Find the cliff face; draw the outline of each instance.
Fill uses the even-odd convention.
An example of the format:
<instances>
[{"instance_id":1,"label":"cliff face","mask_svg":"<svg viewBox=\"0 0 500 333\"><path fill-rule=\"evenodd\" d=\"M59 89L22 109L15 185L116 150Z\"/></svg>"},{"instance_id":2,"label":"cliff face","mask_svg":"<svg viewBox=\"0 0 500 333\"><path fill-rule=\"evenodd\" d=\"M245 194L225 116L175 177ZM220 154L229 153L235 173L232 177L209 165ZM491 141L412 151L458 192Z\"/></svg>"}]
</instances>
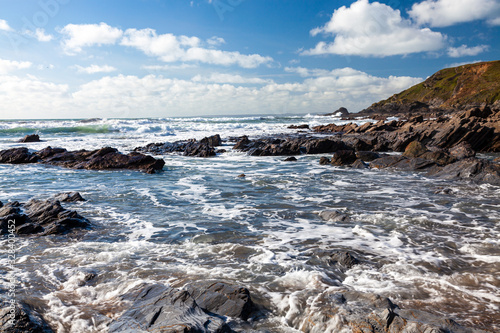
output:
<instances>
[{"instance_id":1,"label":"cliff face","mask_svg":"<svg viewBox=\"0 0 500 333\"><path fill-rule=\"evenodd\" d=\"M449 110L454 109L462 109L473 106L477 106L486 104L491 105L495 103L500 103L500 61L491 61L460 66L441 70L434 74L423 82L408 89L387 99L374 104L361 112L366 113L387 113L392 114L416 111L423 112L439 109Z\"/></svg>"}]
</instances>

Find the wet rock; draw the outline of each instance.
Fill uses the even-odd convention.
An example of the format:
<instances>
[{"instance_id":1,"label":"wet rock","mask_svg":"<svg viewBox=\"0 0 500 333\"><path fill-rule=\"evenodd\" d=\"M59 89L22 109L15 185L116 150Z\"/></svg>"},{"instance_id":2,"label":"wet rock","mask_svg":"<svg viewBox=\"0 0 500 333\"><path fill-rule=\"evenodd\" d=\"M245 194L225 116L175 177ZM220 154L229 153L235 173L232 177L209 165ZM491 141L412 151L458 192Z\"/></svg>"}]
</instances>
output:
<instances>
[{"instance_id":1,"label":"wet rock","mask_svg":"<svg viewBox=\"0 0 500 333\"><path fill-rule=\"evenodd\" d=\"M234 146L233 149L238 150L242 150L246 148L247 148L248 144L250 144L251 141L249 140L247 136L244 136L240 138Z\"/></svg>"},{"instance_id":2,"label":"wet rock","mask_svg":"<svg viewBox=\"0 0 500 333\"><path fill-rule=\"evenodd\" d=\"M376 168L381 169L388 168L393 166L397 163L404 159L405 159L405 157L392 155L390 156L385 156L374 160L370 163L370 167L372 168Z\"/></svg>"},{"instance_id":3,"label":"wet rock","mask_svg":"<svg viewBox=\"0 0 500 333\"><path fill-rule=\"evenodd\" d=\"M30 152L27 148L23 147L24 148L13 148L5 150L0 151L0 163L15 164L36 163L38 160L37 156Z\"/></svg>"},{"instance_id":4,"label":"wet rock","mask_svg":"<svg viewBox=\"0 0 500 333\"><path fill-rule=\"evenodd\" d=\"M197 282L199 283L188 284L185 288L195 300L198 305L205 311L226 317L238 318L244 320L248 320L257 310L257 308L252 301L249 290L240 286L236 286L220 282Z\"/></svg>"},{"instance_id":5,"label":"wet rock","mask_svg":"<svg viewBox=\"0 0 500 333\"><path fill-rule=\"evenodd\" d=\"M378 153L370 151L356 151L356 157L361 160L365 162L370 162L378 158L380 158L380 156Z\"/></svg>"},{"instance_id":6,"label":"wet rock","mask_svg":"<svg viewBox=\"0 0 500 333\"><path fill-rule=\"evenodd\" d=\"M332 158L331 163L332 165L339 166L343 166L350 165L355 162L357 158L354 151L352 150L340 150L336 152L335 152Z\"/></svg>"},{"instance_id":7,"label":"wet rock","mask_svg":"<svg viewBox=\"0 0 500 333\"><path fill-rule=\"evenodd\" d=\"M26 304L18 302L14 304L13 308L9 306L11 303L6 303L2 304L2 308L0 310L0 332L11 333L50 333L54 332L39 313ZM13 313L15 318L13 325L9 322L11 313Z\"/></svg>"},{"instance_id":8,"label":"wet rock","mask_svg":"<svg viewBox=\"0 0 500 333\"><path fill-rule=\"evenodd\" d=\"M242 174L238 175L238 178L244 178L247 176L245 174Z\"/></svg>"},{"instance_id":9,"label":"wet rock","mask_svg":"<svg viewBox=\"0 0 500 333\"><path fill-rule=\"evenodd\" d=\"M54 195L54 199L59 201L62 202L71 202L86 201L81 195L79 192L63 192L65 193L60 193L55 196Z\"/></svg>"},{"instance_id":10,"label":"wet rock","mask_svg":"<svg viewBox=\"0 0 500 333\"><path fill-rule=\"evenodd\" d=\"M311 139L313 140L308 140L304 143L305 153L308 154L318 154L331 153L336 152L340 150L345 150L349 147L346 144L339 140L325 139Z\"/></svg>"},{"instance_id":11,"label":"wet rock","mask_svg":"<svg viewBox=\"0 0 500 333\"><path fill-rule=\"evenodd\" d=\"M352 168L357 169L365 169L369 168L369 165L360 159L356 159L356 160L351 166Z\"/></svg>"},{"instance_id":12,"label":"wet rock","mask_svg":"<svg viewBox=\"0 0 500 333\"><path fill-rule=\"evenodd\" d=\"M40 163L76 169L101 170L126 169L143 171L147 173L155 173L161 171L165 163L163 160L155 158L135 152L126 155L119 152L115 148L106 147L98 150L92 151L81 150L77 151L70 151L60 148L56 148L46 147L46 148L34 153L29 152L28 148L16 148L0 151L0 163L18 164L23 163Z\"/></svg>"},{"instance_id":13,"label":"wet rock","mask_svg":"<svg viewBox=\"0 0 500 333\"><path fill-rule=\"evenodd\" d=\"M489 183L495 185L500 185L500 165L487 160L470 157L453 163L440 168L436 168L428 172L428 175L440 178L452 180L469 180L482 183L483 182Z\"/></svg>"},{"instance_id":14,"label":"wet rock","mask_svg":"<svg viewBox=\"0 0 500 333\"><path fill-rule=\"evenodd\" d=\"M338 211L336 210L324 210L326 211L321 211L319 214L320 218L324 220L324 221L333 222L346 222L350 221L350 217L346 214Z\"/></svg>"},{"instance_id":15,"label":"wet rock","mask_svg":"<svg viewBox=\"0 0 500 333\"><path fill-rule=\"evenodd\" d=\"M320 158L319 163L321 165L327 165L331 163L331 159L327 157L324 157L324 156Z\"/></svg>"},{"instance_id":16,"label":"wet rock","mask_svg":"<svg viewBox=\"0 0 500 333\"><path fill-rule=\"evenodd\" d=\"M24 143L41 142L39 135L35 134L31 134L33 135L27 135L23 138L17 142Z\"/></svg>"},{"instance_id":17,"label":"wet rock","mask_svg":"<svg viewBox=\"0 0 500 333\"><path fill-rule=\"evenodd\" d=\"M120 317L112 322L109 327L109 333L157 332L172 333L188 332L195 333L201 332L212 333L217 333L232 332L224 322L224 320L206 313L202 309L196 302L188 291L160 285L151 285L143 288L135 295L124 295L124 299L132 301L131 307Z\"/></svg>"},{"instance_id":18,"label":"wet rock","mask_svg":"<svg viewBox=\"0 0 500 333\"><path fill-rule=\"evenodd\" d=\"M291 125L286 128L290 129L309 129L309 125L305 124L301 124L303 125Z\"/></svg>"},{"instance_id":19,"label":"wet rock","mask_svg":"<svg viewBox=\"0 0 500 333\"><path fill-rule=\"evenodd\" d=\"M297 158L293 156L287 158L283 161L288 162L293 162L297 161Z\"/></svg>"},{"instance_id":20,"label":"wet rock","mask_svg":"<svg viewBox=\"0 0 500 333\"><path fill-rule=\"evenodd\" d=\"M24 209L20 206L16 206L9 204L0 209L0 229L2 234L8 233L7 229L9 221L14 221L16 235L31 235L36 234L40 235L59 234L65 234L76 228L86 228L90 226L90 222L75 211L70 211L63 208L58 200L31 200L22 206Z\"/></svg>"},{"instance_id":21,"label":"wet rock","mask_svg":"<svg viewBox=\"0 0 500 333\"><path fill-rule=\"evenodd\" d=\"M428 150L425 145L418 141L412 141L406 148L404 154L403 152L403 156L410 158L412 158L420 156L427 152Z\"/></svg>"},{"instance_id":22,"label":"wet rock","mask_svg":"<svg viewBox=\"0 0 500 333\"><path fill-rule=\"evenodd\" d=\"M332 263L334 263L340 266L343 270L347 270L359 264L360 262L356 257L349 252L343 251L344 252L339 252L332 255L331 258Z\"/></svg>"},{"instance_id":23,"label":"wet rock","mask_svg":"<svg viewBox=\"0 0 500 333\"><path fill-rule=\"evenodd\" d=\"M157 155L161 155L173 153L180 153L185 156L196 157L209 157L216 156L216 152L214 148L221 145L221 136L217 134L212 136L204 138L199 141L193 139L185 141L181 141L160 143L151 143L143 147L138 147L133 150L136 152L148 152Z\"/></svg>"},{"instance_id":24,"label":"wet rock","mask_svg":"<svg viewBox=\"0 0 500 333\"><path fill-rule=\"evenodd\" d=\"M449 154L456 159L459 160L471 157L475 157L476 153L472 148L472 147L468 142L464 141L462 141L462 142L456 145L449 149Z\"/></svg>"}]
</instances>

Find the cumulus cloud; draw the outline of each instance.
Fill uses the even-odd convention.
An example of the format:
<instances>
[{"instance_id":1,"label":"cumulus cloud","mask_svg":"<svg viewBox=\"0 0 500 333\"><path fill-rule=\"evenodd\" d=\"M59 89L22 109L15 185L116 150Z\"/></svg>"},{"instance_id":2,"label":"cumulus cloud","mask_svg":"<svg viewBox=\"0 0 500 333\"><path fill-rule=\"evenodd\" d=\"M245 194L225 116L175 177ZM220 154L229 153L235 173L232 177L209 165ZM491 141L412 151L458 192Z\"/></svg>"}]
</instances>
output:
<instances>
[{"instance_id":1,"label":"cumulus cloud","mask_svg":"<svg viewBox=\"0 0 500 333\"><path fill-rule=\"evenodd\" d=\"M461 23L479 20L486 20L493 25L499 25L500 21L498 18L500 15L500 2L497 0L426 0L422 2L414 4L409 12L411 17L420 24L428 24L433 27L446 27Z\"/></svg>"},{"instance_id":2,"label":"cumulus cloud","mask_svg":"<svg viewBox=\"0 0 500 333\"><path fill-rule=\"evenodd\" d=\"M117 70L116 68L108 65L101 66L93 64L87 67L83 67L78 65L74 66L76 67L78 72L81 73L91 74L100 73L109 73Z\"/></svg>"},{"instance_id":3,"label":"cumulus cloud","mask_svg":"<svg viewBox=\"0 0 500 333\"><path fill-rule=\"evenodd\" d=\"M334 11L330 21L322 27L311 30L313 36L320 34L335 36L333 42L320 41L313 49L303 51L301 55L310 55L333 54L345 55L376 56L380 57L396 55L402 55L420 52L434 51L444 48L446 37L438 32L434 32L427 28L417 27L412 21L402 18L399 10L395 10L389 6L376 2L371 3L367 0L358 0L349 7L343 6Z\"/></svg>"},{"instance_id":4,"label":"cumulus cloud","mask_svg":"<svg viewBox=\"0 0 500 333\"><path fill-rule=\"evenodd\" d=\"M7 31L11 31L13 30L8 24L6 20L0 19L0 30Z\"/></svg>"},{"instance_id":5,"label":"cumulus cloud","mask_svg":"<svg viewBox=\"0 0 500 333\"><path fill-rule=\"evenodd\" d=\"M474 56L484 52L488 50L490 48L486 45L481 45L473 47L469 47L466 45L462 45L459 47L449 47L447 51L448 56L455 58L466 56Z\"/></svg>"},{"instance_id":6,"label":"cumulus cloud","mask_svg":"<svg viewBox=\"0 0 500 333\"><path fill-rule=\"evenodd\" d=\"M207 43L212 46L218 46L226 43L224 39L220 37L219 37L214 36L207 40Z\"/></svg>"},{"instance_id":7,"label":"cumulus cloud","mask_svg":"<svg viewBox=\"0 0 500 333\"><path fill-rule=\"evenodd\" d=\"M62 42L63 49L69 54L73 54L81 52L83 47L87 47L97 45L107 45L114 44L123 36L123 31L117 28L108 25L104 23L98 24L68 24L60 31L65 37Z\"/></svg>"},{"instance_id":8,"label":"cumulus cloud","mask_svg":"<svg viewBox=\"0 0 500 333\"><path fill-rule=\"evenodd\" d=\"M229 74L223 73L212 73L209 77L205 76L197 75L192 78L192 82L208 82L219 83L242 84L267 84L275 82L269 79L264 79L256 77L244 77L240 75Z\"/></svg>"},{"instance_id":9,"label":"cumulus cloud","mask_svg":"<svg viewBox=\"0 0 500 333\"><path fill-rule=\"evenodd\" d=\"M156 57L162 61L167 62L174 62L179 61L190 62L192 61L220 65L237 65L246 68L254 68L260 65L271 62L272 58L268 57L264 57L258 54L244 55L238 52L231 52L205 48L201 45L201 41L198 37L176 36L172 34L157 34L155 30L151 29L127 29L121 42L122 45L136 48L142 51L147 55Z\"/></svg>"},{"instance_id":10,"label":"cumulus cloud","mask_svg":"<svg viewBox=\"0 0 500 333\"><path fill-rule=\"evenodd\" d=\"M38 41L43 42L51 42L49 41L53 40L54 36L45 33L45 30L41 28L38 28L34 31L32 31L28 30L23 33L29 36L36 38Z\"/></svg>"},{"instance_id":11,"label":"cumulus cloud","mask_svg":"<svg viewBox=\"0 0 500 333\"><path fill-rule=\"evenodd\" d=\"M271 80L220 73L215 73L207 77L197 76L189 80L185 79L167 78L160 75L148 75L143 77L119 75L103 77L84 84L70 92L67 86L45 82L32 77L25 78L3 77L0 81L0 95L9 97L0 106L0 113L7 118L36 118L40 109L44 111L43 117L65 117L72 112L77 112L80 117L132 117L136 116L155 117L186 115L229 114L255 114L288 112L292 113L327 112L336 107L344 106L353 112L363 109L375 102L390 96L422 81L422 78L406 77L378 77L350 68L343 68L330 71L303 68L296 70L304 73L304 77L296 81L278 83ZM38 103L31 103L35 98Z\"/></svg>"},{"instance_id":12,"label":"cumulus cloud","mask_svg":"<svg viewBox=\"0 0 500 333\"><path fill-rule=\"evenodd\" d=\"M27 61L21 62L2 59L0 59L0 74L6 74L17 70L30 68L32 65L32 63Z\"/></svg>"}]
</instances>

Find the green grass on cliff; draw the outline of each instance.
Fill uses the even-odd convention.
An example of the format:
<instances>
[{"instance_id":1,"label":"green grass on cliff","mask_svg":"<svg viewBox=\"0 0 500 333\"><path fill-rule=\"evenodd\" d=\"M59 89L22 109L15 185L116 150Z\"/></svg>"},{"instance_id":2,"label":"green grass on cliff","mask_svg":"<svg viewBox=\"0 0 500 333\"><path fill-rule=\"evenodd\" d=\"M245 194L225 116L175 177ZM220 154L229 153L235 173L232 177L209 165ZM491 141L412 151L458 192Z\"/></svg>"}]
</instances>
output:
<instances>
[{"instance_id":1,"label":"green grass on cliff","mask_svg":"<svg viewBox=\"0 0 500 333\"><path fill-rule=\"evenodd\" d=\"M412 87L383 101L374 104L372 107L380 107L389 103L404 104L416 101L443 107L463 106L475 104L481 104L486 103L491 104L500 99L500 61L492 61L472 64L440 70L423 82Z\"/></svg>"}]
</instances>

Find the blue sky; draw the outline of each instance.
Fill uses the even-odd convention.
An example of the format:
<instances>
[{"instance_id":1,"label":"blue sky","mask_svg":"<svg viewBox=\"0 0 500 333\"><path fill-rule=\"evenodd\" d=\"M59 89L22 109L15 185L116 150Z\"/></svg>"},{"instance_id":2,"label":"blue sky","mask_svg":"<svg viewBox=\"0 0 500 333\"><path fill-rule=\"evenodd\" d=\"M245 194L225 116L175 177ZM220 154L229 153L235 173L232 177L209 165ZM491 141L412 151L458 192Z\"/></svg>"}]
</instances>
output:
<instances>
[{"instance_id":1,"label":"blue sky","mask_svg":"<svg viewBox=\"0 0 500 333\"><path fill-rule=\"evenodd\" d=\"M0 0L0 119L21 118L154 117L206 115L310 113L331 112L344 105L353 113L421 81L439 69L466 63L499 59L500 19L500 0L335 1L305 0L70 0Z\"/></svg>"}]
</instances>

